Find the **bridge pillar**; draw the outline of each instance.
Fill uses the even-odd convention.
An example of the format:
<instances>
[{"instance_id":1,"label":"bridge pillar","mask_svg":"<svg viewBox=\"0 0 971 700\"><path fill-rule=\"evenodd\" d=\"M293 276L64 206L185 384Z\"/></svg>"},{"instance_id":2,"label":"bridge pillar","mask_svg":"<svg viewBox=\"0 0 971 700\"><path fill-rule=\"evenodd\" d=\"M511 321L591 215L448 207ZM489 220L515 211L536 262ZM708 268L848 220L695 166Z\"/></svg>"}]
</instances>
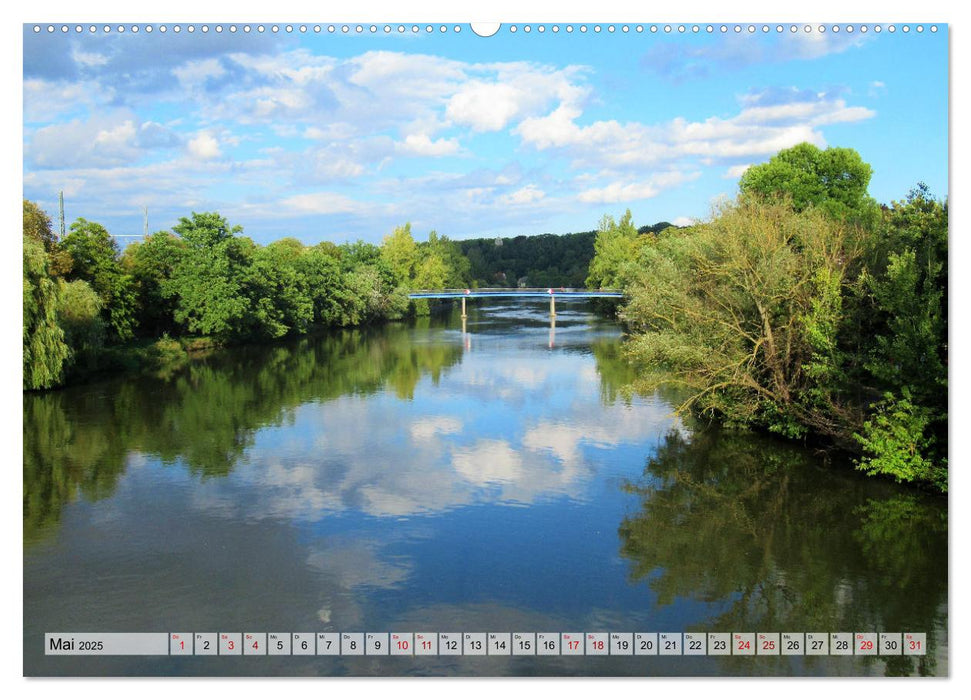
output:
<instances>
[{"instance_id":1,"label":"bridge pillar","mask_svg":"<svg viewBox=\"0 0 971 700\"><path fill-rule=\"evenodd\" d=\"M551 294L550 297L550 314L551 318L556 316L555 305L555 298L553 294Z\"/></svg>"},{"instance_id":2,"label":"bridge pillar","mask_svg":"<svg viewBox=\"0 0 971 700\"><path fill-rule=\"evenodd\" d=\"M467 298L463 297L461 298L461 302L462 310L461 317L463 320L467 318L466 307L466 299Z\"/></svg>"}]
</instances>

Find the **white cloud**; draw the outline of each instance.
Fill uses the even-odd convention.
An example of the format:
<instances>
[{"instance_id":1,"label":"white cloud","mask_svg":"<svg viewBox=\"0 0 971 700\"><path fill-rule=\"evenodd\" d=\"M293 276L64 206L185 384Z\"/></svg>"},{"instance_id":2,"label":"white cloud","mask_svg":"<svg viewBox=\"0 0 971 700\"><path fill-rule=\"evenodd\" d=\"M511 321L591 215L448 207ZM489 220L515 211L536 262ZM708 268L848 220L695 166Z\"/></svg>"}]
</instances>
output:
<instances>
[{"instance_id":1,"label":"white cloud","mask_svg":"<svg viewBox=\"0 0 971 700\"><path fill-rule=\"evenodd\" d=\"M574 122L583 113L577 106L563 104L545 117L530 118L523 121L514 131L527 143L540 150L552 147L563 147L577 144L585 140L583 132Z\"/></svg>"},{"instance_id":2,"label":"white cloud","mask_svg":"<svg viewBox=\"0 0 971 700\"><path fill-rule=\"evenodd\" d=\"M202 86L208 79L219 77L225 74L226 70L218 59L210 58L202 60L189 61L173 69L173 72L184 87L191 89Z\"/></svg>"},{"instance_id":3,"label":"white cloud","mask_svg":"<svg viewBox=\"0 0 971 700\"><path fill-rule=\"evenodd\" d=\"M194 157L203 160L211 160L219 157L221 153L219 142L211 132L203 131L198 133L196 137L190 140L187 145L188 152Z\"/></svg>"},{"instance_id":4,"label":"white cloud","mask_svg":"<svg viewBox=\"0 0 971 700\"><path fill-rule=\"evenodd\" d=\"M651 125L640 122L596 121L584 127L577 123L583 112L576 104L563 103L546 116L526 119L514 130L525 144L538 150L557 149L572 158L574 168L639 168L689 157L700 158L706 164L716 159L764 157L804 141L821 146L826 142L816 127L828 124L859 121L873 117L876 113L866 108L848 106L843 99L821 94L808 97L800 93L788 102L763 106L750 96L741 97L744 108L732 118L711 117L702 121L692 121L679 117L661 125ZM617 187L597 195L591 192L589 201L598 201L596 197L610 197L616 195ZM643 185L639 189L643 196L650 196L650 187Z\"/></svg>"},{"instance_id":5,"label":"white cloud","mask_svg":"<svg viewBox=\"0 0 971 700\"><path fill-rule=\"evenodd\" d=\"M674 219L671 223L676 226L683 227L687 226L691 226L695 224L697 220L693 218L683 216L679 216Z\"/></svg>"},{"instance_id":6,"label":"white cloud","mask_svg":"<svg viewBox=\"0 0 971 700\"><path fill-rule=\"evenodd\" d=\"M364 173L365 169L363 165L347 158L318 158L315 173L319 179L327 181L353 178Z\"/></svg>"},{"instance_id":7,"label":"white cloud","mask_svg":"<svg viewBox=\"0 0 971 700\"><path fill-rule=\"evenodd\" d=\"M738 124L751 124L764 125L800 121L814 126L834 123L859 121L874 116L876 112L862 107L847 107L844 99L827 99L824 95L819 101L805 101L767 106L748 107L732 120Z\"/></svg>"},{"instance_id":8,"label":"white cloud","mask_svg":"<svg viewBox=\"0 0 971 700\"><path fill-rule=\"evenodd\" d=\"M121 124L98 131L93 142L96 149L103 149L105 148L113 150L123 149L131 146L135 139L136 131L134 124L131 120L126 120Z\"/></svg>"},{"instance_id":9,"label":"white cloud","mask_svg":"<svg viewBox=\"0 0 971 700\"><path fill-rule=\"evenodd\" d=\"M730 166L723 177L732 179L741 177L751 166L751 163Z\"/></svg>"},{"instance_id":10,"label":"white cloud","mask_svg":"<svg viewBox=\"0 0 971 700\"><path fill-rule=\"evenodd\" d=\"M496 131L504 128L521 109L520 104L526 95L512 85L505 84L473 82L463 88L449 99L445 113L447 118L459 124L471 126L474 131Z\"/></svg>"},{"instance_id":11,"label":"white cloud","mask_svg":"<svg viewBox=\"0 0 971 700\"><path fill-rule=\"evenodd\" d=\"M23 80L23 103L25 124L50 122L64 114L69 114L82 107L89 107L96 102L109 102L112 98L112 92L102 89L100 85L94 81L70 83L56 82L33 78Z\"/></svg>"},{"instance_id":12,"label":"white cloud","mask_svg":"<svg viewBox=\"0 0 971 700\"><path fill-rule=\"evenodd\" d=\"M860 46L868 40L867 35L859 34L824 32L814 31L810 32L800 32L790 37L784 37L776 44L772 57L776 60L788 60L792 59L809 60L832 54L841 53L851 48Z\"/></svg>"},{"instance_id":13,"label":"white cloud","mask_svg":"<svg viewBox=\"0 0 971 700\"><path fill-rule=\"evenodd\" d=\"M540 200L545 197L545 192L532 184L530 184L509 194L503 196L499 198L499 203L505 205L518 205L529 204Z\"/></svg>"},{"instance_id":14,"label":"white cloud","mask_svg":"<svg viewBox=\"0 0 971 700\"><path fill-rule=\"evenodd\" d=\"M362 205L348 197L334 192L317 192L290 196L284 199L280 203L284 208L295 212L309 214L324 214L347 213L358 211Z\"/></svg>"},{"instance_id":15,"label":"white cloud","mask_svg":"<svg viewBox=\"0 0 971 700\"><path fill-rule=\"evenodd\" d=\"M644 67L676 83L687 80L708 78L721 71L738 70L752 65L777 63L795 60L811 60L831 54L841 53L853 47L859 46L874 37L861 34L823 32L811 31L784 35L772 38L744 33L724 35L707 44L699 46L684 42L669 42L657 44L646 53L640 62Z\"/></svg>"},{"instance_id":16,"label":"white cloud","mask_svg":"<svg viewBox=\"0 0 971 700\"><path fill-rule=\"evenodd\" d=\"M457 154L461 149L456 139L452 138L448 139L442 138L433 141L427 134L409 134L404 141L395 144L396 152L412 156L419 156L438 157Z\"/></svg>"},{"instance_id":17,"label":"white cloud","mask_svg":"<svg viewBox=\"0 0 971 700\"><path fill-rule=\"evenodd\" d=\"M74 61L78 64L86 68L102 66L108 63L108 56L94 52L85 52L76 46L71 54Z\"/></svg>"},{"instance_id":18,"label":"white cloud","mask_svg":"<svg viewBox=\"0 0 971 700\"><path fill-rule=\"evenodd\" d=\"M352 125L344 123L330 123L310 126L305 129L302 134L303 138L322 141L339 141L353 138L355 131Z\"/></svg>"},{"instance_id":19,"label":"white cloud","mask_svg":"<svg viewBox=\"0 0 971 700\"><path fill-rule=\"evenodd\" d=\"M102 67L103 55L75 51L74 62L85 64L85 82L24 81L25 186L34 194L69 187L95 203L95 187L114 187L107 209L129 207L135 185L145 188L142 195L186 208L197 205L246 214L256 235L272 236L278 216L335 215L326 236L374 239L393 216L409 218L416 226L442 229L443 212L448 211L448 235L460 237L478 231L536 230L593 205L648 199L683 182L650 174L712 166L737 178L742 163L755 162L804 140L823 147L825 126L872 119L874 111L850 102L847 94L770 87L741 96L735 114L652 122L646 109L636 121L591 117L592 109L610 109L612 85L589 81L590 68L523 61L474 62L400 51L370 51L350 58L323 56L279 44L276 53L234 53L170 62L172 91L164 93L164 111L133 103L133 110L104 109L130 97L110 86L125 82ZM416 172L406 158L446 158L463 156L437 171ZM247 161L234 161L242 137L260 156ZM846 40L797 48L805 54L844 47ZM165 193L150 180L153 173L165 178ZM504 150L510 141L518 143L524 155ZM220 172L233 179L229 188L215 178ZM178 112L179 124L167 116Z\"/></svg>"},{"instance_id":20,"label":"white cloud","mask_svg":"<svg viewBox=\"0 0 971 700\"><path fill-rule=\"evenodd\" d=\"M467 80L467 64L438 56L386 51L370 51L348 60L347 65L351 70L350 83L368 88L374 95L399 93L435 98L452 93Z\"/></svg>"},{"instance_id":21,"label":"white cloud","mask_svg":"<svg viewBox=\"0 0 971 700\"><path fill-rule=\"evenodd\" d=\"M589 203L613 203L634 201L651 198L657 195L660 190L654 185L650 183L628 183L614 182L603 188L594 188L583 191L578 194L579 201Z\"/></svg>"},{"instance_id":22,"label":"white cloud","mask_svg":"<svg viewBox=\"0 0 971 700\"><path fill-rule=\"evenodd\" d=\"M679 172L668 172L653 176L646 181L639 182L615 181L602 188L591 188L578 193L578 199L583 202L590 203L607 203L630 202L651 198L656 196L664 189L679 185L696 178L700 176L700 172L687 174Z\"/></svg>"},{"instance_id":23,"label":"white cloud","mask_svg":"<svg viewBox=\"0 0 971 700\"><path fill-rule=\"evenodd\" d=\"M113 167L136 162L143 154L143 146L148 145L139 139L160 127L153 123L140 124L132 114L125 110L85 120L74 120L41 128L34 132L25 145L25 154L32 165L43 168L92 167Z\"/></svg>"}]
</instances>

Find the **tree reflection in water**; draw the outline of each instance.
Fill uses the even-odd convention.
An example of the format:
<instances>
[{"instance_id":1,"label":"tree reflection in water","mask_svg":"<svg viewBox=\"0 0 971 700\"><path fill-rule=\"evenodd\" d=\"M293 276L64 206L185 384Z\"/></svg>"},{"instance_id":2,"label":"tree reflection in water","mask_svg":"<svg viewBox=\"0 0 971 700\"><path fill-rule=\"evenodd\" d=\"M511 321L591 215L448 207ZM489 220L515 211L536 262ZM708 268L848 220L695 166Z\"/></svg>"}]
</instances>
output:
<instances>
[{"instance_id":1,"label":"tree reflection in water","mask_svg":"<svg viewBox=\"0 0 971 700\"><path fill-rule=\"evenodd\" d=\"M95 501L112 495L132 453L151 455L170 465L181 461L192 474L204 479L227 476L253 442L258 429L291 422L294 409L309 402L330 400L347 395L369 395L386 389L402 400L411 398L420 379L427 375L436 385L442 373L462 360L461 344L413 343L409 327L393 324L377 330L346 330L283 344L231 348L158 376L126 377L115 382L71 387L59 391L24 394L24 492L23 497L25 546L46 538L59 523L62 506L80 496Z\"/></svg>"},{"instance_id":2,"label":"tree reflection in water","mask_svg":"<svg viewBox=\"0 0 971 700\"><path fill-rule=\"evenodd\" d=\"M622 555L630 561L630 578L648 580L660 606L672 605L679 598L712 603L713 614L696 626L697 631L748 632L849 631L928 632L929 652L926 657L900 657L887 662L886 674L933 673L935 661L933 638L947 635L947 509L943 500L850 474L836 474L810 451L757 436L705 430L688 437L671 432L646 466L643 484L627 483L626 490L641 497L640 511L624 519L619 529Z\"/></svg>"}]
</instances>

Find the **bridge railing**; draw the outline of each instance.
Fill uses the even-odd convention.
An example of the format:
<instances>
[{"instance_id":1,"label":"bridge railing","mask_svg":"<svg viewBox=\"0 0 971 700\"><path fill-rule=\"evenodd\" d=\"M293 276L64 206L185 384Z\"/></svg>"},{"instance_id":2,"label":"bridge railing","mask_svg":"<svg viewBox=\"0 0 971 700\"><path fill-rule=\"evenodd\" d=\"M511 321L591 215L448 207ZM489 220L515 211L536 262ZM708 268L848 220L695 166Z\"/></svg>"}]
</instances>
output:
<instances>
[{"instance_id":1,"label":"bridge railing","mask_svg":"<svg viewBox=\"0 0 971 700\"><path fill-rule=\"evenodd\" d=\"M623 290L610 288L593 289L583 288L549 287L514 287L486 288L480 287L478 288L465 288L429 289L409 290L409 294L494 294L498 295L505 294L538 294L623 294Z\"/></svg>"}]
</instances>

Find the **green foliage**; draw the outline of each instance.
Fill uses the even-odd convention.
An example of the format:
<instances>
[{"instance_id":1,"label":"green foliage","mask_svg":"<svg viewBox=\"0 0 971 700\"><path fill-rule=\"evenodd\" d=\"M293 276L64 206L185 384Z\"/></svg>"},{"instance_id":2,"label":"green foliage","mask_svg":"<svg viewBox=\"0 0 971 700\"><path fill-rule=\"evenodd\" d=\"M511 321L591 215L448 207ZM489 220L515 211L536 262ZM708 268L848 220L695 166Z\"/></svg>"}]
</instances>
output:
<instances>
[{"instance_id":1,"label":"green foliage","mask_svg":"<svg viewBox=\"0 0 971 700\"><path fill-rule=\"evenodd\" d=\"M909 393L906 389L900 399L887 392L883 400L874 406L875 414L864 424L862 434L855 434L866 453L857 463L858 468L869 474L879 474L891 476L898 481L917 481L931 484L941 491L947 491L947 478L946 456L936 460L928 459L927 455L934 454L935 439L929 429L932 422L932 411L911 402Z\"/></svg>"},{"instance_id":2,"label":"green foliage","mask_svg":"<svg viewBox=\"0 0 971 700\"><path fill-rule=\"evenodd\" d=\"M546 234L508 238L492 238L463 240L457 244L463 256L468 262L468 282L457 287L514 287L519 285L531 287L583 287L588 273L588 268L593 257L596 231L560 235Z\"/></svg>"},{"instance_id":3,"label":"green foliage","mask_svg":"<svg viewBox=\"0 0 971 700\"><path fill-rule=\"evenodd\" d=\"M414 289L442 289L448 286L450 272L445 261L434 252L424 257L416 266L412 284Z\"/></svg>"},{"instance_id":4,"label":"green foliage","mask_svg":"<svg viewBox=\"0 0 971 700\"><path fill-rule=\"evenodd\" d=\"M175 321L190 332L225 338L244 336L253 328L248 315L250 303L244 292L244 282L252 257L254 245L247 239L205 237L201 240L214 241L212 245L192 244L187 247L171 278L164 283L163 294L176 298Z\"/></svg>"},{"instance_id":5,"label":"green foliage","mask_svg":"<svg viewBox=\"0 0 971 700\"><path fill-rule=\"evenodd\" d=\"M396 286L407 286L414 277L415 269L419 259L418 252L418 247L412 236L410 222L403 226L395 227L392 233L383 239L380 253L381 257L386 263L393 273Z\"/></svg>"},{"instance_id":6,"label":"green foliage","mask_svg":"<svg viewBox=\"0 0 971 700\"><path fill-rule=\"evenodd\" d=\"M791 438L823 436L842 447L864 452L858 463L862 470L947 489L947 203L936 201L922 184L881 213L866 191L872 169L853 150L799 144L750 169L741 177L739 200L717 212L710 223L632 236L627 222L604 217L587 281L590 286L620 284L627 288L629 301L621 315L635 332L627 350L639 367L638 384L645 389L672 382L690 391L682 407L732 425L761 428ZM873 396L884 394L884 401L871 404Z\"/></svg>"},{"instance_id":7,"label":"green foliage","mask_svg":"<svg viewBox=\"0 0 971 700\"><path fill-rule=\"evenodd\" d=\"M175 313L177 306L176 295L166 292L166 283L172 277L184 254L186 243L171 233L160 231L146 237L143 241L130 244L124 251L121 258L122 268L131 276L135 288L137 313L141 330L148 335L154 337L176 331Z\"/></svg>"},{"instance_id":8,"label":"green foliage","mask_svg":"<svg viewBox=\"0 0 971 700\"><path fill-rule=\"evenodd\" d=\"M319 244L304 251L294 262L295 268L299 276L304 280L313 305L313 321L317 324L327 326L340 325L346 288L337 248L331 244Z\"/></svg>"},{"instance_id":9,"label":"green foliage","mask_svg":"<svg viewBox=\"0 0 971 700\"><path fill-rule=\"evenodd\" d=\"M381 249L376 245L362 241L355 241L357 242L343 244L338 247L340 260L344 270L349 271L361 265L378 265L381 260Z\"/></svg>"},{"instance_id":10,"label":"green foliage","mask_svg":"<svg viewBox=\"0 0 971 700\"><path fill-rule=\"evenodd\" d=\"M603 216L594 244L595 254L589 268L586 284L587 288L614 288L622 286L630 275L629 267L633 262L638 246L638 231L633 224L631 212L628 208L618 224L611 216Z\"/></svg>"},{"instance_id":11,"label":"green foliage","mask_svg":"<svg viewBox=\"0 0 971 700\"><path fill-rule=\"evenodd\" d=\"M433 230L429 235L428 242L419 246L421 254L429 257L434 256L440 260L445 269L444 288L456 289L470 287L473 279L470 261L462 253L460 244L452 241L446 236L440 236ZM416 283L415 288L424 288Z\"/></svg>"},{"instance_id":12,"label":"green foliage","mask_svg":"<svg viewBox=\"0 0 971 700\"><path fill-rule=\"evenodd\" d=\"M53 250L56 238L52 231L52 223L50 217L35 203L23 198L23 234L29 237L42 245L45 251Z\"/></svg>"},{"instance_id":13,"label":"green foliage","mask_svg":"<svg viewBox=\"0 0 971 700\"><path fill-rule=\"evenodd\" d=\"M801 212L810 207L820 207L830 215L843 219L873 216L875 206L867 191L872 169L854 149L829 147L823 151L810 143L803 143L779 152L767 162L749 168L740 179L739 188L743 195L751 194L764 198L781 198L790 200L794 209Z\"/></svg>"},{"instance_id":14,"label":"green foliage","mask_svg":"<svg viewBox=\"0 0 971 700\"><path fill-rule=\"evenodd\" d=\"M904 202L894 202L887 213L875 244L877 260L873 272L864 277L878 316L874 332L874 346L867 366L881 386L895 391L907 385L912 395L920 401L946 410L947 366L947 303L948 217L947 204L934 200L924 185L918 185Z\"/></svg>"},{"instance_id":15,"label":"green foliage","mask_svg":"<svg viewBox=\"0 0 971 700\"><path fill-rule=\"evenodd\" d=\"M230 226L225 218L214 212L199 213L193 212L191 218L181 217L178 224L172 229L189 247L211 249L218 244L228 240L238 233L243 231L242 226Z\"/></svg>"},{"instance_id":16,"label":"green foliage","mask_svg":"<svg viewBox=\"0 0 971 700\"><path fill-rule=\"evenodd\" d=\"M91 367L96 360L96 354L103 346L106 333L101 311L103 303L100 297L88 283L83 280L76 280L72 282L61 282L58 301L58 321L65 334L65 340L71 349L72 364L76 366Z\"/></svg>"},{"instance_id":17,"label":"green foliage","mask_svg":"<svg viewBox=\"0 0 971 700\"><path fill-rule=\"evenodd\" d=\"M68 233L59 245L70 254L73 260L72 276L92 282L97 277L106 275L119 253L117 244L104 227L97 223L79 218L70 225ZM107 286L107 280L99 280L102 286Z\"/></svg>"},{"instance_id":18,"label":"green foliage","mask_svg":"<svg viewBox=\"0 0 971 700\"><path fill-rule=\"evenodd\" d=\"M216 344L306 334L316 327L358 325L403 317L409 310L407 290L418 285L431 287L460 286L470 279L469 265L458 244L432 231L426 243L416 244L407 225L397 228L382 247L360 241L339 246L325 242L309 248L294 238L285 238L263 247L240 235L242 230L214 211L182 216L172 233L161 231L129 246L122 254L105 227L82 218L72 224L70 233L59 243L49 237L50 221L34 204L24 201L25 236L33 243L25 246L24 306L25 388L49 387L59 383L72 360L75 370L87 372L166 365L167 350L141 345L123 351L117 346L133 341L135 329L147 338L184 334L201 335L193 343ZM61 299L52 269L58 256L62 256L65 279L60 282ZM44 240L54 246L45 255Z\"/></svg>"},{"instance_id":19,"label":"green foliage","mask_svg":"<svg viewBox=\"0 0 971 700\"><path fill-rule=\"evenodd\" d=\"M296 261L302 254L302 246L297 242L298 249L290 243L278 242L255 250L247 279L246 294L250 300L255 334L276 338L291 332L303 334L308 331L314 319L314 303L305 277L298 271Z\"/></svg>"},{"instance_id":20,"label":"green foliage","mask_svg":"<svg viewBox=\"0 0 971 700\"><path fill-rule=\"evenodd\" d=\"M57 317L58 297L57 283L49 276L48 261L42 242L35 237L24 233L23 241L23 389L46 389L57 385L61 381L70 350L64 339L64 332L59 325Z\"/></svg>"},{"instance_id":21,"label":"green foliage","mask_svg":"<svg viewBox=\"0 0 971 700\"><path fill-rule=\"evenodd\" d=\"M863 357L860 381L884 394L884 400L869 407L872 417L860 434L855 435L864 453L859 466L870 473L883 473L905 481L925 482L946 490L948 446L948 341L947 310L948 203L935 200L923 184L917 185L903 202L895 202L886 210L868 251L867 266L860 274L860 353Z\"/></svg>"},{"instance_id":22,"label":"green foliage","mask_svg":"<svg viewBox=\"0 0 971 700\"><path fill-rule=\"evenodd\" d=\"M630 354L643 370L642 383L648 386L671 380L692 391L683 406L737 425L761 427L789 437L800 437L811 431L838 438L854 420L837 381L839 361L838 339L844 267L855 255L843 226L812 209L798 214L782 203L749 201L725 207L710 223L679 230L669 229L640 251L639 260L645 271L629 289L630 301L621 316L638 332L630 344Z\"/></svg>"},{"instance_id":23,"label":"green foliage","mask_svg":"<svg viewBox=\"0 0 971 700\"><path fill-rule=\"evenodd\" d=\"M396 320L404 317L408 307L408 297L403 287L391 287L385 274L376 265L361 265L345 276L347 290L345 298L346 304L342 325L358 325L382 319Z\"/></svg>"},{"instance_id":24,"label":"green foliage","mask_svg":"<svg viewBox=\"0 0 971 700\"><path fill-rule=\"evenodd\" d=\"M102 225L80 218L71 224L69 231L63 240L59 242L58 248L71 258L71 271L65 278L70 281L81 280L88 282L102 300L102 315L112 341L124 341L132 339L137 325L137 293L134 281L125 272L119 260L118 245Z\"/></svg>"}]
</instances>

